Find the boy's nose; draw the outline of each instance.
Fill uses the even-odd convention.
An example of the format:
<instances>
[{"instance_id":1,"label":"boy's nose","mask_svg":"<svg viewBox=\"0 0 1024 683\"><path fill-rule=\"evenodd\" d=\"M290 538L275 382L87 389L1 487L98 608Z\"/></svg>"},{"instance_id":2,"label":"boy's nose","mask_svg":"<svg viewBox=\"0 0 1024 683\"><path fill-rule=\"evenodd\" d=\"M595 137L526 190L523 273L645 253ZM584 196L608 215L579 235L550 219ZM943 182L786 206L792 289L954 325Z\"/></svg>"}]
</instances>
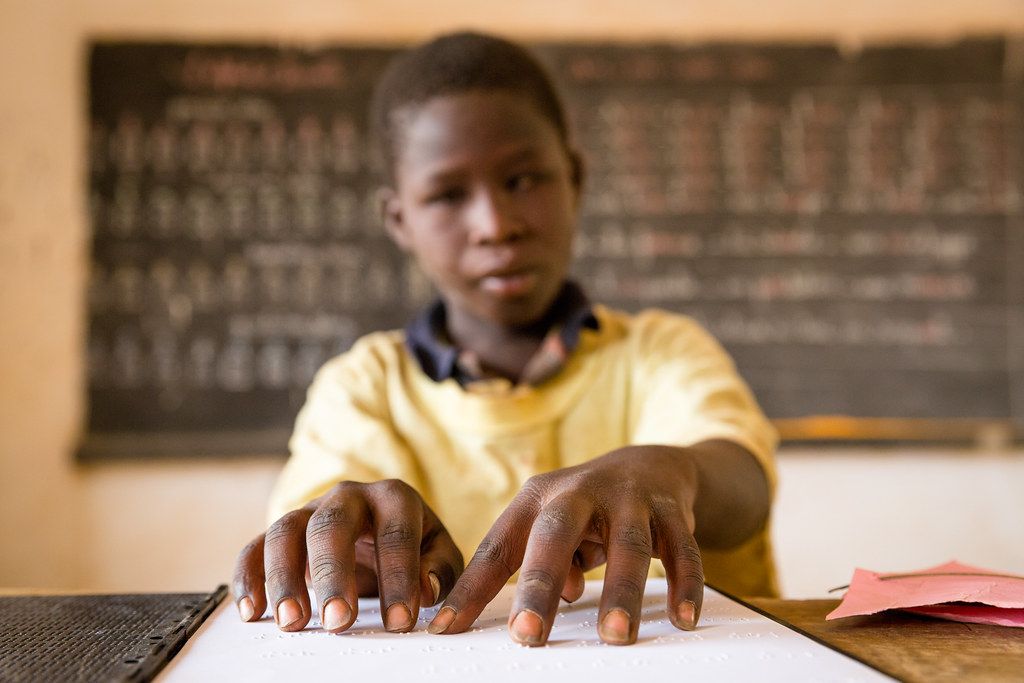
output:
<instances>
[{"instance_id":1,"label":"boy's nose","mask_svg":"<svg viewBox=\"0 0 1024 683\"><path fill-rule=\"evenodd\" d=\"M506 198L502 197L499 193L491 191L481 191L476 194L469 208L468 220L470 232L470 239L473 244L483 244L500 243L519 238L525 231L525 227L522 221L516 215Z\"/></svg>"}]
</instances>

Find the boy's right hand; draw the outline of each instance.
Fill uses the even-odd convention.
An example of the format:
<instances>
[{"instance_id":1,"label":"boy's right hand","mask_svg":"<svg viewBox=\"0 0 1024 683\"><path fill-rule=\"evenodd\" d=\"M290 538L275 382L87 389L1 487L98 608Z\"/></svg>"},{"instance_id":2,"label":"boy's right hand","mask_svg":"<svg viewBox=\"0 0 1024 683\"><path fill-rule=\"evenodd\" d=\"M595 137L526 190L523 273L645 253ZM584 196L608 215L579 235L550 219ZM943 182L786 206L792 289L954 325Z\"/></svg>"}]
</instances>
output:
<instances>
[{"instance_id":1,"label":"boy's right hand","mask_svg":"<svg viewBox=\"0 0 1024 683\"><path fill-rule=\"evenodd\" d=\"M369 483L343 482L302 508L286 514L240 551L233 579L233 593L243 621L257 620L265 612L268 596L279 627L286 632L304 629L312 614L306 582L307 572L320 607L324 630L336 632L346 629L356 620L359 595L379 595L385 629L404 633L415 626L421 604L434 605L446 596L465 567L463 557L440 520L411 486L395 479Z\"/></svg>"}]
</instances>

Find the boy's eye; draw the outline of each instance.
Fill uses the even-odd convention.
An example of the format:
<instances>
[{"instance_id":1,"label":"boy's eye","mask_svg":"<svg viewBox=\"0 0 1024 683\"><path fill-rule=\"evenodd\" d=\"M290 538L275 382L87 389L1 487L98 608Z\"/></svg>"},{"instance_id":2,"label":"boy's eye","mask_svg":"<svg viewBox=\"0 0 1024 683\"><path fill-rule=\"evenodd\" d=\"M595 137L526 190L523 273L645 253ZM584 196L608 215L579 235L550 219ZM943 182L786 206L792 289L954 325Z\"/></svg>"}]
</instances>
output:
<instances>
[{"instance_id":1,"label":"boy's eye","mask_svg":"<svg viewBox=\"0 0 1024 683\"><path fill-rule=\"evenodd\" d=\"M545 179L546 175L541 172L525 172L512 175L507 182L507 186L510 191L518 192L531 190L539 184Z\"/></svg>"},{"instance_id":2,"label":"boy's eye","mask_svg":"<svg viewBox=\"0 0 1024 683\"><path fill-rule=\"evenodd\" d=\"M428 194L426 198L426 203L431 204L442 203L454 203L460 201L465 195L464 191L460 188L454 187L448 187Z\"/></svg>"}]
</instances>

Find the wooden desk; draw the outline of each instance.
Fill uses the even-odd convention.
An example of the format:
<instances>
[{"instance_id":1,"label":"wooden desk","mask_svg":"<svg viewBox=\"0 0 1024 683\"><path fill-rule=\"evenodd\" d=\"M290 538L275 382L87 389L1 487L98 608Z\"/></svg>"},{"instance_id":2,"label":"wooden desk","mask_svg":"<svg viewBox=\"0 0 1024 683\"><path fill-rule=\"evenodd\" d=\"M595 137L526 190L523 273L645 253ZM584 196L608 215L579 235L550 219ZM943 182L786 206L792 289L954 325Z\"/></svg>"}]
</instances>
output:
<instances>
[{"instance_id":1,"label":"wooden desk","mask_svg":"<svg viewBox=\"0 0 1024 683\"><path fill-rule=\"evenodd\" d=\"M974 681L1024 681L1024 629L952 622L899 612L829 621L823 618L838 604L839 600L784 600L755 598L744 601L768 616L900 680L913 682Z\"/></svg>"}]
</instances>

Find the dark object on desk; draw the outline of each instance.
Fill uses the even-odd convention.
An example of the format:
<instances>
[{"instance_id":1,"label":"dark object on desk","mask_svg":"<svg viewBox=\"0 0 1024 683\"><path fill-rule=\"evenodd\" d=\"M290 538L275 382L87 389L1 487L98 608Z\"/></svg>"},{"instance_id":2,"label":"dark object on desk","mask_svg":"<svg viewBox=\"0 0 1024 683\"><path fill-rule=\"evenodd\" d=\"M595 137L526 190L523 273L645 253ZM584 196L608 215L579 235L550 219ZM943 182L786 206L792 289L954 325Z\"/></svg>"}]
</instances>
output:
<instances>
[{"instance_id":1,"label":"dark object on desk","mask_svg":"<svg viewBox=\"0 0 1024 683\"><path fill-rule=\"evenodd\" d=\"M901 681L934 683L972 681L1024 681L1024 630L987 625L952 622L904 613L888 613L829 622L824 617L838 604L838 600L810 600L800 601L752 598L745 602L761 613L822 643Z\"/></svg>"},{"instance_id":2,"label":"dark object on desk","mask_svg":"<svg viewBox=\"0 0 1024 683\"><path fill-rule=\"evenodd\" d=\"M222 585L209 594L48 595L0 597L0 681L149 681L155 677L226 595L227 589Z\"/></svg>"}]
</instances>

